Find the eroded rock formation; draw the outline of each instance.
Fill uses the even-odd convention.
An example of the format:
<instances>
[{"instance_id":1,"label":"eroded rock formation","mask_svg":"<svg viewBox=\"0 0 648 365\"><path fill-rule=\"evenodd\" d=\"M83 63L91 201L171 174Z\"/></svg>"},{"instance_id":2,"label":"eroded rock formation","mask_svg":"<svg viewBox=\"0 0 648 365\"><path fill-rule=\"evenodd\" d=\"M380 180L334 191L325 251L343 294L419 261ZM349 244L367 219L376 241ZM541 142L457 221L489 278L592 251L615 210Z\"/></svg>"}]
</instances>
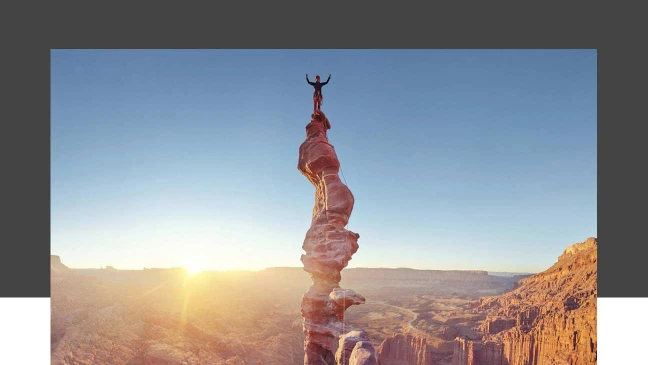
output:
<instances>
[{"instance_id":1,"label":"eroded rock formation","mask_svg":"<svg viewBox=\"0 0 648 365\"><path fill-rule=\"evenodd\" d=\"M339 345L338 349L335 355L336 364L341 365L378 365L377 356L377 352L370 342L368 334L362 330L354 330L340 336Z\"/></svg>"},{"instance_id":2,"label":"eroded rock formation","mask_svg":"<svg viewBox=\"0 0 648 365\"><path fill-rule=\"evenodd\" d=\"M475 311L487 313L489 315L480 328L484 333L483 341L475 342L457 338L455 343L454 364L461 365L585 365L596 364L597 356L596 316L597 282L597 238L590 238L585 241L568 247L552 267L543 272L521 280L515 290L500 296L481 300Z\"/></svg>"},{"instance_id":3,"label":"eroded rock formation","mask_svg":"<svg viewBox=\"0 0 648 365\"><path fill-rule=\"evenodd\" d=\"M397 334L384 340L378 350L381 365L435 365L440 363L443 358L453 355L453 342L439 341L412 335Z\"/></svg>"},{"instance_id":4,"label":"eroded rock formation","mask_svg":"<svg viewBox=\"0 0 648 365\"><path fill-rule=\"evenodd\" d=\"M335 357L340 345L340 337L347 330L344 326L344 312L350 306L364 303L364 297L351 290L340 288L341 270L347 266L351 257L358 249L357 241L360 235L346 229L354 204L354 196L338 175L340 164L333 147L328 140L326 131L332 127L322 111L316 111L312 116L311 121L306 127L307 138L299 148L298 170L315 186L315 204L312 215L311 227L307 232L302 248L305 252L301 258L305 270L310 274L313 284L302 297L301 308L305 338L304 346L305 352L304 365L320 365L347 364L351 357L364 364L371 364L376 355L368 341L356 341L350 354L345 347L340 353L340 357L337 362ZM348 339L353 338L356 334L351 334Z\"/></svg>"},{"instance_id":5,"label":"eroded rock formation","mask_svg":"<svg viewBox=\"0 0 648 365\"><path fill-rule=\"evenodd\" d=\"M370 342L366 341L360 341L362 342L357 342L352 351L347 365L379 365L377 354L375 349ZM341 365L344 363L340 363Z\"/></svg>"},{"instance_id":6,"label":"eroded rock formation","mask_svg":"<svg viewBox=\"0 0 648 365\"><path fill-rule=\"evenodd\" d=\"M503 353L503 344L490 341L480 341L478 342L466 340L461 338L456 338L453 358L453 364L486 365L494 365L509 364L505 359Z\"/></svg>"}]
</instances>

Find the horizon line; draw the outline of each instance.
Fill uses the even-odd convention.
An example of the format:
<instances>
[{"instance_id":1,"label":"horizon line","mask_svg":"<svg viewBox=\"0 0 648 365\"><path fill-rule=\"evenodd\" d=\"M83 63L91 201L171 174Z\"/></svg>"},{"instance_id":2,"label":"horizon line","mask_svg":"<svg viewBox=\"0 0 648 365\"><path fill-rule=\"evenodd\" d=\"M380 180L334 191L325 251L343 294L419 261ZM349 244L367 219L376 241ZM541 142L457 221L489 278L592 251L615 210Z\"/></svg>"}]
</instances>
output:
<instances>
[{"instance_id":1,"label":"horizon line","mask_svg":"<svg viewBox=\"0 0 648 365\"><path fill-rule=\"evenodd\" d=\"M525 274L536 274L539 272L525 271L506 271L494 270L472 269L420 269L408 267L348 267L344 270L363 269L374 269L397 270L430 271L450 271L473 272L500 273ZM132 268L121 269L110 265L98 268L94 267L78 267L74 268L61 263L72 270L104 270L127 271L165 270L187 270L187 268L182 266L160 267L143 267L138 269ZM206 269L200 271L202 272L259 272L272 269L299 269L304 270L304 268L299 266L270 266L262 269L229 269L225 270L211 269ZM109 266L112 269L108 269Z\"/></svg>"}]
</instances>

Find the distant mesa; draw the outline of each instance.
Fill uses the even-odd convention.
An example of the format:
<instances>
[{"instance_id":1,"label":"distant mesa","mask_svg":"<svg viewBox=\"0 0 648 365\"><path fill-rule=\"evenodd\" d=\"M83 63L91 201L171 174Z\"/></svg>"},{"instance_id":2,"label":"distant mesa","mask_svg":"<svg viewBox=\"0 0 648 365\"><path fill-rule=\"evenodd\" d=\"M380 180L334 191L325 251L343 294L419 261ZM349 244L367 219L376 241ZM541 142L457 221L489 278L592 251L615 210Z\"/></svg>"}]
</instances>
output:
<instances>
[{"instance_id":1,"label":"distant mesa","mask_svg":"<svg viewBox=\"0 0 648 365\"><path fill-rule=\"evenodd\" d=\"M161 268L150 268L144 267L143 270L146 271L156 271L160 272L163 271L182 272L186 272L188 270L187 269L183 267L179 267Z\"/></svg>"},{"instance_id":2,"label":"distant mesa","mask_svg":"<svg viewBox=\"0 0 648 365\"><path fill-rule=\"evenodd\" d=\"M61 262L61 258L57 255L51 255L51 275L53 276L57 276L74 274L73 270L68 267Z\"/></svg>"}]
</instances>

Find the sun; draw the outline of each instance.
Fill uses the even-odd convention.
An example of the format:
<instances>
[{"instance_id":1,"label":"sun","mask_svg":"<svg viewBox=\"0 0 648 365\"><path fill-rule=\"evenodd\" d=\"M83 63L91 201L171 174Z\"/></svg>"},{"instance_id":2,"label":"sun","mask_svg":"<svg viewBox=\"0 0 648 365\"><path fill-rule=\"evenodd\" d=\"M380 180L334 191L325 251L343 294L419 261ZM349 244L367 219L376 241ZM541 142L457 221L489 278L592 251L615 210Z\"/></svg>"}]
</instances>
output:
<instances>
[{"instance_id":1,"label":"sun","mask_svg":"<svg viewBox=\"0 0 648 365\"><path fill-rule=\"evenodd\" d=\"M183 264L183 267L188 271L186 272L190 275L195 275L205 270L205 265L203 264L205 263L200 260L187 260L184 266Z\"/></svg>"},{"instance_id":2,"label":"sun","mask_svg":"<svg viewBox=\"0 0 648 365\"><path fill-rule=\"evenodd\" d=\"M185 269L186 269L188 274L191 275L195 275L203 271L203 268L199 266L189 265L185 265Z\"/></svg>"}]
</instances>

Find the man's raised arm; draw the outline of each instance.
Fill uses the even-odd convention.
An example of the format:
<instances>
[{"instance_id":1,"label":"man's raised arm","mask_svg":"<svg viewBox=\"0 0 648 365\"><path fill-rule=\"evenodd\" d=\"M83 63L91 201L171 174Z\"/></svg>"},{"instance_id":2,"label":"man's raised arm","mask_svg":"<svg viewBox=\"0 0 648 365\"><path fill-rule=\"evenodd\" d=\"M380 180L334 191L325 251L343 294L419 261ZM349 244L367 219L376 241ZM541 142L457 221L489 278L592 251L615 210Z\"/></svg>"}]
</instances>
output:
<instances>
[{"instance_id":1,"label":"man's raised arm","mask_svg":"<svg viewBox=\"0 0 648 365\"><path fill-rule=\"evenodd\" d=\"M331 74L329 74L327 79L326 81L322 83L322 86L327 84L329 81L331 77Z\"/></svg>"}]
</instances>

